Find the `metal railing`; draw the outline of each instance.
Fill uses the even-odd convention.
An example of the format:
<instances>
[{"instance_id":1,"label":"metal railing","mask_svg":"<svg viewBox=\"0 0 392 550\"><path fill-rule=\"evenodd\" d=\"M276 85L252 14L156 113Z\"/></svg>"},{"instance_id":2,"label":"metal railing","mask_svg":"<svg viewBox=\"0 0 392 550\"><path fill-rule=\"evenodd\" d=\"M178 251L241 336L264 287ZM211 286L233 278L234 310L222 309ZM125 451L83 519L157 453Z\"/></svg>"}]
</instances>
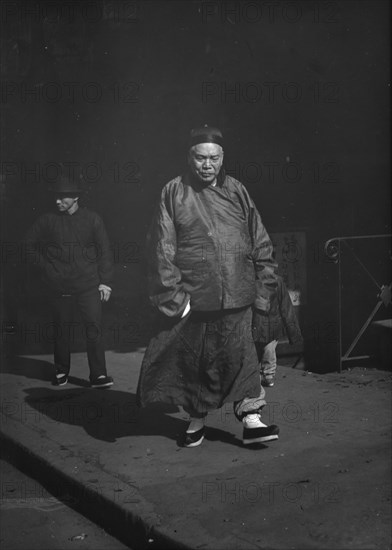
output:
<instances>
[{"instance_id":1,"label":"metal railing","mask_svg":"<svg viewBox=\"0 0 392 550\"><path fill-rule=\"evenodd\" d=\"M338 265L338 282L339 286L338 293L338 328L339 350L339 370L342 371L344 362L371 358L371 354L352 355L352 353L382 305L388 307L391 303L391 289L392 283L386 284L380 284L373 275L365 264L358 256L349 243L351 241L374 239L391 239L392 234L385 234L383 235L372 235L339 237L335 237L327 240L324 246L325 253L330 260ZM343 249L349 250L352 256L361 267L378 290L377 301L368 316L355 336L344 352L343 350L342 335L342 277L341 254Z\"/></svg>"}]
</instances>

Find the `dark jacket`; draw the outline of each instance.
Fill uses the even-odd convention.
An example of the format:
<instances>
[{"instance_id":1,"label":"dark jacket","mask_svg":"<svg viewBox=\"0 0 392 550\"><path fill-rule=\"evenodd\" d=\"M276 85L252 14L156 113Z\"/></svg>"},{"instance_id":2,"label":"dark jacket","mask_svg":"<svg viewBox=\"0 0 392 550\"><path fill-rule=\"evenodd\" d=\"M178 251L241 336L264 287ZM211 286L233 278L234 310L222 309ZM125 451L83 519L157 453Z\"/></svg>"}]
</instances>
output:
<instances>
[{"instance_id":1,"label":"dark jacket","mask_svg":"<svg viewBox=\"0 0 392 550\"><path fill-rule=\"evenodd\" d=\"M51 290L57 293L76 293L83 292L103 284L111 286L113 277L113 263L107 234L102 220L98 214L80 206L74 214L58 213L54 212L45 214L38 219L29 230L25 238L24 244L27 263L38 265L43 272L45 281Z\"/></svg>"},{"instance_id":2,"label":"dark jacket","mask_svg":"<svg viewBox=\"0 0 392 550\"><path fill-rule=\"evenodd\" d=\"M273 247L259 214L245 187L238 181L228 175L218 186L203 186L187 175L178 177L166 184L162 191L160 201L148 235L147 246L150 301L166 316L177 316L181 314L189 300L193 311L209 311L239 308L253 304L258 308L268 312L270 295L276 287L275 262L272 255Z\"/></svg>"}]
</instances>

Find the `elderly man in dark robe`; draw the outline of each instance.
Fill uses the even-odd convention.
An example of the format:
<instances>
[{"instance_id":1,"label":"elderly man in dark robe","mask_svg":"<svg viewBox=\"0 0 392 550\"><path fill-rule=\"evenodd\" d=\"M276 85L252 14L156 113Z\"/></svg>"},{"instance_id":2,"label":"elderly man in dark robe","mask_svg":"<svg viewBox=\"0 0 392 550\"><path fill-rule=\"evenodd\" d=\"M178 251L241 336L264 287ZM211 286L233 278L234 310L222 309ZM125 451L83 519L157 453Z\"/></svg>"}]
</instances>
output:
<instances>
[{"instance_id":1,"label":"elderly man in dark robe","mask_svg":"<svg viewBox=\"0 0 392 550\"><path fill-rule=\"evenodd\" d=\"M137 390L138 402L142 406L155 402L163 402L182 406L190 416L190 423L186 431L184 445L188 447L198 446L204 439L206 414L233 401L235 415L243 424L243 444L277 440L279 430L277 426L268 426L261 421L261 411L265 404L265 390L261 385L257 354L252 335L252 309L257 308L261 315L268 313L270 301L277 285L272 244L256 208L245 187L237 180L225 174L223 167L223 138L220 129L206 126L191 131L188 158L189 171L165 184L147 239L149 296L161 319L156 333L151 340L144 356Z\"/></svg>"}]
</instances>

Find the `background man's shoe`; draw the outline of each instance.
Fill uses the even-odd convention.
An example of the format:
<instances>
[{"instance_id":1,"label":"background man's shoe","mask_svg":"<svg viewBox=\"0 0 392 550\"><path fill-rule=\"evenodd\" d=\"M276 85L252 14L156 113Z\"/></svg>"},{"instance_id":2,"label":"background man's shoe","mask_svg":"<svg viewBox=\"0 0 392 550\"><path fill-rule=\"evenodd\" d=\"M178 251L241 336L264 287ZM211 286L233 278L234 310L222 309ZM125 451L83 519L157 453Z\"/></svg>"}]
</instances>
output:
<instances>
[{"instance_id":1,"label":"background man's shoe","mask_svg":"<svg viewBox=\"0 0 392 550\"><path fill-rule=\"evenodd\" d=\"M260 418L260 414L256 413L246 415L243 419L243 423L244 427L243 432L243 444L245 445L255 443L261 443L278 439L279 430L278 426L274 425L268 426L261 422Z\"/></svg>"},{"instance_id":2,"label":"background man's shoe","mask_svg":"<svg viewBox=\"0 0 392 550\"><path fill-rule=\"evenodd\" d=\"M107 388L113 385L113 381L112 377L108 376L104 376L95 379L91 381L91 387L94 388Z\"/></svg>"},{"instance_id":3,"label":"background man's shoe","mask_svg":"<svg viewBox=\"0 0 392 550\"><path fill-rule=\"evenodd\" d=\"M261 385L264 387L273 387L275 382L275 377L273 376L263 376L261 380Z\"/></svg>"},{"instance_id":4,"label":"background man's shoe","mask_svg":"<svg viewBox=\"0 0 392 550\"><path fill-rule=\"evenodd\" d=\"M68 380L68 375L66 374L57 374L54 379L53 384L57 386L62 386L67 384Z\"/></svg>"},{"instance_id":5,"label":"background man's shoe","mask_svg":"<svg viewBox=\"0 0 392 550\"><path fill-rule=\"evenodd\" d=\"M191 433L186 432L184 446L187 447L194 447L200 445L204 439L205 427L202 427L201 429L195 432L191 432Z\"/></svg>"}]
</instances>

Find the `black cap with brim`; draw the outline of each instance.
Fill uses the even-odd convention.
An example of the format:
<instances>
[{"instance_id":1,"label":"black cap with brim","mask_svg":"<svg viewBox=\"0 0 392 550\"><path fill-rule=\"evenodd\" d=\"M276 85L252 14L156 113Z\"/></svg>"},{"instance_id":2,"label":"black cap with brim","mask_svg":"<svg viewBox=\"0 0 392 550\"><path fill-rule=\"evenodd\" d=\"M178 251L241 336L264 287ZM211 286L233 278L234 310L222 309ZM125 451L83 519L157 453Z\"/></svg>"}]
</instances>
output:
<instances>
[{"instance_id":1,"label":"black cap with brim","mask_svg":"<svg viewBox=\"0 0 392 550\"><path fill-rule=\"evenodd\" d=\"M84 191L80 183L69 178L63 175L57 179L49 189L52 194L63 196L71 196L69 197L81 195Z\"/></svg>"}]
</instances>

